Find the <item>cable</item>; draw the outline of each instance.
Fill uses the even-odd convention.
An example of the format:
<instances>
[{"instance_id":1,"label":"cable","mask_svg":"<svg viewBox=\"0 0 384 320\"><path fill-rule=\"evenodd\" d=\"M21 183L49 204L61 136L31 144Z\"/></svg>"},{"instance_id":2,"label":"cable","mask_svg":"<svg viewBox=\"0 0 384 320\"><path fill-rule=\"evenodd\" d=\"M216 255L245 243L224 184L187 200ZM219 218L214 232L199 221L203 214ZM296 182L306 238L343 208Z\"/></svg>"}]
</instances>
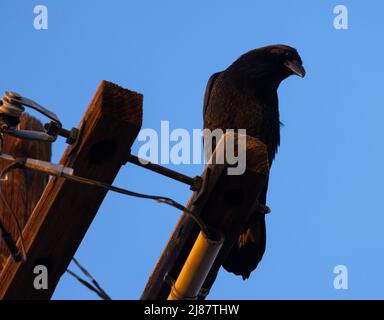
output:
<instances>
[{"instance_id":1,"label":"cable","mask_svg":"<svg viewBox=\"0 0 384 320\"><path fill-rule=\"evenodd\" d=\"M70 181L100 187L115 192L130 196L141 198L154 200L158 202L167 204L176 208L188 214L198 225L203 232L209 237L208 229L202 219L192 211L170 198L139 193L120 188L109 184L65 173L62 171L58 173L56 171L56 176L62 177ZM5 205L15 221L20 238L22 252L21 259L24 263L26 260L26 251L24 245L24 240L22 236L22 230L16 215L11 208L2 191L0 185L0 196ZM27 168L26 163L27 159L23 158L24 159L17 159L3 170L0 175L0 180L9 172L17 168ZM35 167L28 168L41 172L45 172L53 175L52 167L48 173L43 166L38 167L34 166ZM9 249L13 248L13 249L17 248L13 240L10 242L8 238L7 245ZM19 259L15 253L12 254L15 260ZM2 234L6 234L5 229L1 228Z\"/></svg>"},{"instance_id":2,"label":"cable","mask_svg":"<svg viewBox=\"0 0 384 320\"><path fill-rule=\"evenodd\" d=\"M17 217L15 213L12 209L4 195L2 191L1 182L0 185L0 197L8 211L10 212L12 217L15 222L21 245L21 254L17 246L15 241L12 237L11 233L7 232L1 220L0 223L0 228L3 239L14 260L17 262L22 261L20 262L24 262L27 260L25 247L24 245L24 241L22 233L22 229L20 225ZM20 164L15 161L1 171L0 176L0 180L2 180L6 174L17 168L20 168Z\"/></svg>"},{"instance_id":3,"label":"cable","mask_svg":"<svg viewBox=\"0 0 384 320\"><path fill-rule=\"evenodd\" d=\"M17 168L25 168L34 170L40 172L48 173L48 174L63 178L73 182L81 183L106 189L115 192L126 195L140 198L149 199L172 206L184 212L195 221L203 233L205 233L208 238L212 238L209 229L201 218L192 211L170 198L160 196L144 194L135 192L114 186L106 183L70 174L67 167L61 166L60 170L52 166L48 168L46 162L37 160L36 159L22 158L15 159L9 155L1 154L2 158L13 161L12 164L5 168L0 175L0 178L10 171ZM11 209L0 189L0 194L3 201L14 218L16 222L21 239L21 243L24 257L25 257L25 251L22 236L21 228L17 220L16 216Z\"/></svg>"},{"instance_id":4,"label":"cable","mask_svg":"<svg viewBox=\"0 0 384 320\"><path fill-rule=\"evenodd\" d=\"M7 171L17 168L25 168L40 172L46 173L50 175L63 178L73 182L81 183L106 189L115 192L130 196L141 198L154 200L158 202L167 204L176 208L184 212L192 218L198 225L202 231L208 235L209 234L208 229L202 219L192 211L170 198L161 196L142 194L114 186L109 184L94 180L78 176L72 174L73 169L60 165L52 164L52 163L35 159L25 158L18 158L16 159L9 155L0 152L0 157L8 161L12 161L13 165L7 166Z\"/></svg>"},{"instance_id":5,"label":"cable","mask_svg":"<svg viewBox=\"0 0 384 320\"><path fill-rule=\"evenodd\" d=\"M205 224L201 218L192 211L170 198L152 195L143 194L131 191L117 187L101 182L81 177L64 173L60 176L68 180L89 185L96 186L112 191L126 195L141 198L154 200L158 202L167 204L187 213L198 225L202 231L208 234L207 228Z\"/></svg>"},{"instance_id":6,"label":"cable","mask_svg":"<svg viewBox=\"0 0 384 320\"><path fill-rule=\"evenodd\" d=\"M72 260L74 261L74 262L79 268L92 282L95 286L102 294L106 299L107 300L111 300L111 299L108 294L104 291L98 283L93 277L78 261L74 256Z\"/></svg>"},{"instance_id":7,"label":"cable","mask_svg":"<svg viewBox=\"0 0 384 320\"><path fill-rule=\"evenodd\" d=\"M108 294L104 291L98 283L86 269L78 262L76 258L72 258L73 261L79 268L84 274L87 278L89 278L93 285L79 276L75 273L69 269L65 271L72 276L89 289L94 292L101 298L104 300L112 300Z\"/></svg>"}]
</instances>

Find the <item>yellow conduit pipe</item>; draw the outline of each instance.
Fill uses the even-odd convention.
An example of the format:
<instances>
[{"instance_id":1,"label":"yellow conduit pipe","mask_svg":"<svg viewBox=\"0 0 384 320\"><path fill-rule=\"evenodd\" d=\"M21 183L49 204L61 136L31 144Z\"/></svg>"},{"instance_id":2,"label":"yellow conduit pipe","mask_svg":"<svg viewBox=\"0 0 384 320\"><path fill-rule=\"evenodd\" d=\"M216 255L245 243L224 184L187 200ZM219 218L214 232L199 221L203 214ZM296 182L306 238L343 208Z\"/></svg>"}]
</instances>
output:
<instances>
[{"instance_id":1,"label":"yellow conduit pipe","mask_svg":"<svg viewBox=\"0 0 384 320\"><path fill-rule=\"evenodd\" d=\"M222 246L224 239L219 232L208 228L207 232L200 232L190 253L177 279L173 285L170 293L167 300L191 300L196 299L211 268Z\"/></svg>"}]
</instances>

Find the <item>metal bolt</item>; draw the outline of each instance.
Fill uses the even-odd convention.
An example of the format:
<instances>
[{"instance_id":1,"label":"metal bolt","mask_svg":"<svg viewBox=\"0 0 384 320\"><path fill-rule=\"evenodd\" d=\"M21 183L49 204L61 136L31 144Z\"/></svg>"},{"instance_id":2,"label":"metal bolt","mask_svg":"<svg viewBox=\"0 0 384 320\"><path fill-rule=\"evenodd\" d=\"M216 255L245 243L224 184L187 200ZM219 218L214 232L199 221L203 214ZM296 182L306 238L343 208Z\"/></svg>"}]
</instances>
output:
<instances>
[{"instance_id":1,"label":"metal bolt","mask_svg":"<svg viewBox=\"0 0 384 320\"><path fill-rule=\"evenodd\" d=\"M66 140L66 143L69 144L73 144L75 143L77 139L79 134L79 130L76 128L72 128L69 132L69 134Z\"/></svg>"},{"instance_id":2,"label":"metal bolt","mask_svg":"<svg viewBox=\"0 0 384 320\"><path fill-rule=\"evenodd\" d=\"M197 176L193 178L193 183L190 188L191 191L199 191L201 189L203 182L203 180L201 176Z\"/></svg>"}]
</instances>

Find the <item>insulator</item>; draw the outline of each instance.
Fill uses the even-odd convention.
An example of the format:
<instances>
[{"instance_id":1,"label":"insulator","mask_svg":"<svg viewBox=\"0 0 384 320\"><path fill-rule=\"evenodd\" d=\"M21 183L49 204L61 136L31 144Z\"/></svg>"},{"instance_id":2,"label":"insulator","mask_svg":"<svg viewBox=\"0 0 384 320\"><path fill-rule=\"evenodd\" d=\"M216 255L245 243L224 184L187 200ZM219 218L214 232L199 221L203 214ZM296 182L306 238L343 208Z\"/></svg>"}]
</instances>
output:
<instances>
[{"instance_id":1,"label":"insulator","mask_svg":"<svg viewBox=\"0 0 384 320\"><path fill-rule=\"evenodd\" d=\"M21 104L12 99L20 97L17 93L13 92L5 92L4 97L0 101L0 110L1 126L5 129L7 127L12 128L16 126L19 122L21 116L25 109Z\"/></svg>"}]
</instances>

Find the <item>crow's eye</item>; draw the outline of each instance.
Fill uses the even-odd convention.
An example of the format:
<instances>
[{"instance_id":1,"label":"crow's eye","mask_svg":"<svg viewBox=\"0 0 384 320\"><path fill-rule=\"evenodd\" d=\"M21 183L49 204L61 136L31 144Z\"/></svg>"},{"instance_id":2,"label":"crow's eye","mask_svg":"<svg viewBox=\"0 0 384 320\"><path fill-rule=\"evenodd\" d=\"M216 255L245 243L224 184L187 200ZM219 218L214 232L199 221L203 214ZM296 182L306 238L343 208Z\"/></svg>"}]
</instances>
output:
<instances>
[{"instance_id":1,"label":"crow's eye","mask_svg":"<svg viewBox=\"0 0 384 320\"><path fill-rule=\"evenodd\" d=\"M292 52L288 51L285 53L286 58L290 59L290 58L294 57L293 56Z\"/></svg>"}]
</instances>

